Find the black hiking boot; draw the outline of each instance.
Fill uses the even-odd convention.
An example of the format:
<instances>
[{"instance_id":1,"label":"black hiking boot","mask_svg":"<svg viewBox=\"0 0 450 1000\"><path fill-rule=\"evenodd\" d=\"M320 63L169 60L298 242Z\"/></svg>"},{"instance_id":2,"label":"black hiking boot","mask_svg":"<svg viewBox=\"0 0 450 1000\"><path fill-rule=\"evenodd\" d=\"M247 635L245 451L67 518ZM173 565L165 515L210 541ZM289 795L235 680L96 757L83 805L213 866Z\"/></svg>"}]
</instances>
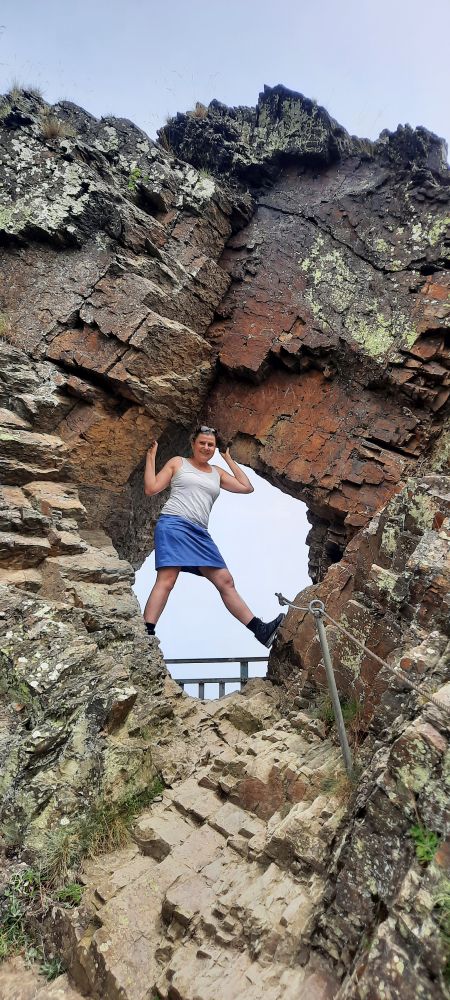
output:
<instances>
[{"instance_id":1,"label":"black hiking boot","mask_svg":"<svg viewBox=\"0 0 450 1000\"><path fill-rule=\"evenodd\" d=\"M268 623L260 622L255 625L253 632L257 640L268 648L270 647L274 640L277 632L285 616L284 614L280 614L276 619Z\"/></svg>"}]
</instances>

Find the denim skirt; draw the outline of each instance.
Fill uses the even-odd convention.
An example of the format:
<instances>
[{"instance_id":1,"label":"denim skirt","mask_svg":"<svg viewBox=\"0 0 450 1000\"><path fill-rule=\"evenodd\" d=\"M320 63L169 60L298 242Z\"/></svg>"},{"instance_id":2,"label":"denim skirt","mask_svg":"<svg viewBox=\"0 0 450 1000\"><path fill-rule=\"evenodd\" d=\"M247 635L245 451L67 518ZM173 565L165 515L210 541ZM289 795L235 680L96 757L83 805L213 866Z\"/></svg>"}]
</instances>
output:
<instances>
[{"instance_id":1,"label":"denim skirt","mask_svg":"<svg viewBox=\"0 0 450 1000\"><path fill-rule=\"evenodd\" d=\"M221 568L227 568L224 560L209 533L205 528L180 516L175 515L161 514L155 526L155 566L157 570L168 567L179 567L183 571L201 575L200 567Z\"/></svg>"}]
</instances>

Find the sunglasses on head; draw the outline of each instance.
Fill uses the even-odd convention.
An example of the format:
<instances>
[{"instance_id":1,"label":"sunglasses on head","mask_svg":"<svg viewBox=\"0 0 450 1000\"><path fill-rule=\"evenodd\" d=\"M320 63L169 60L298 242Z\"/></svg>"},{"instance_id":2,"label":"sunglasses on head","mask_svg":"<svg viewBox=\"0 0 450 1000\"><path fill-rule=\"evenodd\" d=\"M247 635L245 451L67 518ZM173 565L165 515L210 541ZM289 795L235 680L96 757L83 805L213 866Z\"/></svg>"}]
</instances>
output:
<instances>
[{"instance_id":1,"label":"sunglasses on head","mask_svg":"<svg viewBox=\"0 0 450 1000\"><path fill-rule=\"evenodd\" d=\"M217 433L216 429L213 427L208 426L204 425L200 425L198 429L197 433L207 433L216 435Z\"/></svg>"}]
</instances>

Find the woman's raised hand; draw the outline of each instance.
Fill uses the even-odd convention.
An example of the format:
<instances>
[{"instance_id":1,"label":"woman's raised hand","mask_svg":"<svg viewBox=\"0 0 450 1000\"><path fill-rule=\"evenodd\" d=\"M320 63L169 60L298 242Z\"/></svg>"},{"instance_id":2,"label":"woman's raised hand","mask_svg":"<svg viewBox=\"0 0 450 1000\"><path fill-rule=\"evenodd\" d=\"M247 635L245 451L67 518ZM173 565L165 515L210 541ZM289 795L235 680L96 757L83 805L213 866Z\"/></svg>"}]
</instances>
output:
<instances>
[{"instance_id":1,"label":"woman's raised hand","mask_svg":"<svg viewBox=\"0 0 450 1000\"><path fill-rule=\"evenodd\" d=\"M149 457L155 458L158 447L158 443L155 439L150 445L148 449L147 454L151 456Z\"/></svg>"},{"instance_id":2,"label":"woman's raised hand","mask_svg":"<svg viewBox=\"0 0 450 1000\"><path fill-rule=\"evenodd\" d=\"M224 459L228 461L231 457L229 449L229 447L228 446L225 450L220 452L221 455Z\"/></svg>"}]
</instances>

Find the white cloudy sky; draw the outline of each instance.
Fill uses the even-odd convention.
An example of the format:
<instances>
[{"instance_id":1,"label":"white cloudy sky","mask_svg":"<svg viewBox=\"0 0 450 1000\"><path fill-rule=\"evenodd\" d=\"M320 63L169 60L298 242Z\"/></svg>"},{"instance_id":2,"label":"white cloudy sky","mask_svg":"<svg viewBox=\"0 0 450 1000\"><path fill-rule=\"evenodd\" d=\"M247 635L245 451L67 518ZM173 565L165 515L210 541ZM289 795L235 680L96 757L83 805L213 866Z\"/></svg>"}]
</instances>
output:
<instances>
[{"instance_id":1,"label":"white cloudy sky","mask_svg":"<svg viewBox=\"0 0 450 1000\"><path fill-rule=\"evenodd\" d=\"M319 0L285 0L280 4L269 0L125 0L0 0L0 92L6 91L13 81L40 86L47 100L71 99L97 116L113 114L130 118L152 136L168 116L216 98L230 105L253 105L263 85L281 83L319 101L352 133L375 138L383 128L395 129L399 122L425 126L448 139L450 135L450 103L448 99L448 50L450 34L450 0ZM262 483L251 497L221 496L211 517L211 529L247 602L260 616L273 617L278 609L272 593L280 588L292 595L307 583L305 538L307 527L303 506ZM166 657L260 655L263 651L250 634L226 613L211 586L187 575L179 583L158 629ZM142 593L151 587L154 575L147 564L138 588Z\"/></svg>"}]
</instances>

